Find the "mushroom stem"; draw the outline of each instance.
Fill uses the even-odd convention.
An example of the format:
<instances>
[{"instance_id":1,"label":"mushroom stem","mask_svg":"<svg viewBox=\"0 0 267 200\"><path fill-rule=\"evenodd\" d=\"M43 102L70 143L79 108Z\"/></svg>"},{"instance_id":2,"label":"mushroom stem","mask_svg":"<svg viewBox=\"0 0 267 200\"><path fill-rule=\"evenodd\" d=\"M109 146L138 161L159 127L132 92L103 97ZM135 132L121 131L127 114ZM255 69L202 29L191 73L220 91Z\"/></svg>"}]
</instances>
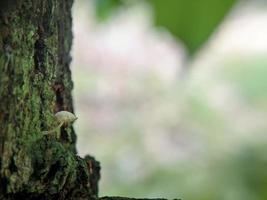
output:
<instances>
[{"instance_id":1,"label":"mushroom stem","mask_svg":"<svg viewBox=\"0 0 267 200\"><path fill-rule=\"evenodd\" d=\"M56 132L56 138L60 138L60 129L64 123L65 122L61 122L58 126L53 129L49 131L45 131L41 132L45 134L43 135L48 135L54 133L52 132Z\"/></svg>"}]
</instances>

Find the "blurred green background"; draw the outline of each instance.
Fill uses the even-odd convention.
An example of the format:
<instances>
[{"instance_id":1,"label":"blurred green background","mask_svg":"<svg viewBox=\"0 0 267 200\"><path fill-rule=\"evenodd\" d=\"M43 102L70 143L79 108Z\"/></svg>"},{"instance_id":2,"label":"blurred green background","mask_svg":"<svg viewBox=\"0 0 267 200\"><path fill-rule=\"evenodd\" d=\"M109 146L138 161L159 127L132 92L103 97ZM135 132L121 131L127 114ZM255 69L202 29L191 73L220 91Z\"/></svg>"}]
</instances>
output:
<instances>
[{"instance_id":1,"label":"blurred green background","mask_svg":"<svg viewBox=\"0 0 267 200\"><path fill-rule=\"evenodd\" d=\"M74 124L78 137L78 150L80 155L93 154L101 163L100 196L108 195L136 197L157 197L208 200L267 200L267 122L267 2L262 0L200 0L196 1L180 0L76 0L73 9L73 26L74 40L72 52L73 59L72 68L75 87L74 92L75 109L79 120Z\"/></svg>"}]
</instances>

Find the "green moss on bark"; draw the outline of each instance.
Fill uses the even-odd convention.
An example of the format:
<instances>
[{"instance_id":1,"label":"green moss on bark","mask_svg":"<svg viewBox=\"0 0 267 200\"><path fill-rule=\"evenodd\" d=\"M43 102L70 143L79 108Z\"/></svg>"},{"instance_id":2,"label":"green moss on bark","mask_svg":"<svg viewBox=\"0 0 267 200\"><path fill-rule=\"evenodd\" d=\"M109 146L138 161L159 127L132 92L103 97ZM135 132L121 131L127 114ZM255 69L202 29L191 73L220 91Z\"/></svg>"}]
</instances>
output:
<instances>
[{"instance_id":1,"label":"green moss on bark","mask_svg":"<svg viewBox=\"0 0 267 200\"><path fill-rule=\"evenodd\" d=\"M13 2L12 7L0 10L0 132L0 198L11 199L23 198L32 199L40 199L88 198L97 196L97 183L99 179L99 163L92 158L82 159L76 155L75 144L76 138L72 127L68 128L61 128L62 139L57 139L52 136L44 136L42 131L46 131L57 125L53 114L61 110L66 110L73 112L71 92L73 87L69 65L71 59L69 55L72 37L71 30L71 10L72 0L45 1L39 0L18 0Z\"/></svg>"}]
</instances>

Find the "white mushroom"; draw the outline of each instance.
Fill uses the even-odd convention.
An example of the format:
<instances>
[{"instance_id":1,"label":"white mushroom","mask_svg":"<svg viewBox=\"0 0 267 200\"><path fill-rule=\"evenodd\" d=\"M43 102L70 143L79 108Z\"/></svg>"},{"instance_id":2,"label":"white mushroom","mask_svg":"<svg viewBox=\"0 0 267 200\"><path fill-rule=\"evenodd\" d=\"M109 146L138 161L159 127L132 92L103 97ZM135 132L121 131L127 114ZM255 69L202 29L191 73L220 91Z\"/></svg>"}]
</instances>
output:
<instances>
[{"instance_id":1,"label":"white mushroom","mask_svg":"<svg viewBox=\"0 0 267 200\"><path fill-rule=\"evenodd\" d=\"M74 121L78 119L73 113L66 111L60 111L56 113L55 116L55 117L60 124L63 125L67 126L74 122Z\"/></svg>"},{"instance_id":2,"label":"white mushroom","mask_svg":"<svg viewBox=\"0 0 267 200\"><path fill-rule=\"evenodd\" d=\"M43 131L43 132L45 135L50 134L56 132L56 137L59 138L60 138L60 128L64 125L66 127L67 127L73 123L74 121L78 119L73 113L66 111L60 111L55 114L56 121L57 120L59 123L59 125L53 129L49 131Z\"/></svg>"}]
</instances>

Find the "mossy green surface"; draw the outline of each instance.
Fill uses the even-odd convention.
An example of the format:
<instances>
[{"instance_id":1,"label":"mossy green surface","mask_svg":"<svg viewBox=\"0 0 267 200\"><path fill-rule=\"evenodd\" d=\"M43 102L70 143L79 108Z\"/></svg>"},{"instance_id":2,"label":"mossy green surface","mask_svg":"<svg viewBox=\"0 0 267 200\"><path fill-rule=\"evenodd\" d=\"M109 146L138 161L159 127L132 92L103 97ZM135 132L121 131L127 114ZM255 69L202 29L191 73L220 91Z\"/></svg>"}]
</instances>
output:
<instances>
[{"instance_id":1,"label":"mossy green surface","mask_svg":"<svg viewBox=\"0 0 267 200\"><path fill-rule=\"evenodd\" d=\"M71 92L73 88L69 66L70 60L69 52L71 47L72 36L71 31L71 12L72 0L47 1L35 0L16 0L11 9L0 9L0 107L0 191L0 200L4 194L5 199L26 199L42 198L51 199L62 199L79 196L79 199L97 196L97 184L99 177L99 163L92 158L88 160L77 157L75 149L75 135L72 127L68 128L61 128L62 138L58 139L52 135L44 135L42 131L47 131L58 125L53 114L61 110L73 112ZM94 168L91 175L88 163L93 163Z\"/></svg>"}]
</instances>

